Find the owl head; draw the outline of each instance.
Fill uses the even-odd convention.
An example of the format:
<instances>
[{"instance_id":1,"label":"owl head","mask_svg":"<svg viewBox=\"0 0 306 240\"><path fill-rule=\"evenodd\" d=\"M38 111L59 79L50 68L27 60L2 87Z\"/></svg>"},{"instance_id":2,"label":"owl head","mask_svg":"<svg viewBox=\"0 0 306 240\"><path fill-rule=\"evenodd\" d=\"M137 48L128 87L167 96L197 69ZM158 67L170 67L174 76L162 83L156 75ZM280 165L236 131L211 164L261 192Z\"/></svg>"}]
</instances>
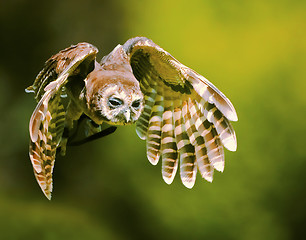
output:
<instances>
[{"instance_id":1,"label":"owl head","mask_svg":"<svg viewBox=\"0 0 306 240\"><path fill-rule=\"evenodd\" d=\"M106 122L110 124L120 125L133 124L140 116L144 106L144 98L139 86L139 83L131 72L112 71L98 70L91 73L85 81L86 83L86 94L87 108L90 112L89 114L97 124L101 124L102 122Z\"/></svg>"}]
</instances>

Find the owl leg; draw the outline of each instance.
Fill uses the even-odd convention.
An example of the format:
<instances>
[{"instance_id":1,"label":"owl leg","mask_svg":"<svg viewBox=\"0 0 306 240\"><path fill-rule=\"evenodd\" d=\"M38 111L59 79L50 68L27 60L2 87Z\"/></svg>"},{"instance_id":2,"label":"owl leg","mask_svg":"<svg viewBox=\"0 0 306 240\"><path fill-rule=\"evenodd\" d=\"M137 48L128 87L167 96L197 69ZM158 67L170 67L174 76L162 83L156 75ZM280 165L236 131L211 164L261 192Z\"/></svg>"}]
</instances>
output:
<instances>
[{"instance_id":1,"label":"owl leg","mask_svg":"<svg viewBox=\"0 0 306 240\"><path fill-rule=\"evenodd\" d=\"M96 133L90 136L80 140L76 141L68 142L68 145L71 146L78 146L88 142L90 142L97 139L104 137L111 134L112 133L118 128L114 126L111 126Z\"/></svg>"}]
</instances>

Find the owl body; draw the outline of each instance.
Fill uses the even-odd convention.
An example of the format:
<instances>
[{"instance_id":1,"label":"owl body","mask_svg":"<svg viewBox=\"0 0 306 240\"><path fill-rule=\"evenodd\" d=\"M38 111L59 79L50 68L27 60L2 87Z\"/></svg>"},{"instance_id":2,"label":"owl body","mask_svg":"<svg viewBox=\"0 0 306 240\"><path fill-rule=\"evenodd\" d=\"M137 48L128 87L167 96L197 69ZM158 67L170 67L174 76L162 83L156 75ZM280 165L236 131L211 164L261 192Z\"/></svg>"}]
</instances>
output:
<instances>
[{"instance_id":1,"label":"owl body","mask_svg":"<svg viewBox=\"0 0 306 240\"><path fill-rule=\"evenodd\" d=\"M100 63L96 61L97 48L87 43L80 43L61 51L49 59L28 91L34 92L38 103L30 120L30 156L36 178L45 195L50 199L52 190L52 174L56 152L59 147L64 155L67 142L73 137L73 130L86 115L86 136L90 137L101 132L101 125L105 123L116 125L136 124L136 131L139 137L146 141L147 158L154 165L162 161L162 176L166 183L170 184L179 169L181 179L184 185L189 188L193 187L198 169L203 178L208 181L212 181L214 169L222 172L224 168L224 155L223 146L234 152L237 146L235 133L229 121L237 121L237 116L233 105L215 86L202 76L179 62L167 52L147 38L137 37L129 40L123 45L119 45L108 55L104 57Z\"/></svg>"}]
</instances>

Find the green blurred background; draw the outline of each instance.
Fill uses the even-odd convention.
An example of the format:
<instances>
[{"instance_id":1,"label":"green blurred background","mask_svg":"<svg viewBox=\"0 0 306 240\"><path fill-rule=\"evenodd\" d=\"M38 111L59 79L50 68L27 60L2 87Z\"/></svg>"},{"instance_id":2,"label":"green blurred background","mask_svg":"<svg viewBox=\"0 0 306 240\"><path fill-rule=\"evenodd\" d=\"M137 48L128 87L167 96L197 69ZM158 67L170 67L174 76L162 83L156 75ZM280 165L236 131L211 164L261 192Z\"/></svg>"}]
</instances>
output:
<instances>
[{"instance_id":1,"label":"green blurred background","mask_svg":"<svg viewBox=\"0 0 306 240\"><path fill-rule=\"evenodd\" d=\"M203 0L105 1L94 0L82 1L70 0L66 1L2 0L0 4L1 53L0 62L0 107L1 111L0 138L0 239L7 239L181 239L261 239L278 240L301 239L306 236L306 143L305 138L306 128L305 59L306 53L305 14L306 1L273 0L229 1ZM100 48L98 59L107 54L119 43L123 44L128 39L138 35L149 37L183 63L210 79L234 103L240 121L233 123L238 139L238 150L234 153L226 151L226 168L223 174L215 172L214 183L207 183L198 176L194 187L191 191L183 186L178 176L170 186L164 183L161 176L161 166L152 166L146 159L144 142L137 137L134 126L121 128L111 136L77 147L70 147L65 157L58 156L55 167L53 201L48 201L41 192L34 178L28 154L28 122L35 105L33 95L25 94L24 89L31 84L47 59L60 50L78 42L87 41Z\"/></svg>"}]
</instances>

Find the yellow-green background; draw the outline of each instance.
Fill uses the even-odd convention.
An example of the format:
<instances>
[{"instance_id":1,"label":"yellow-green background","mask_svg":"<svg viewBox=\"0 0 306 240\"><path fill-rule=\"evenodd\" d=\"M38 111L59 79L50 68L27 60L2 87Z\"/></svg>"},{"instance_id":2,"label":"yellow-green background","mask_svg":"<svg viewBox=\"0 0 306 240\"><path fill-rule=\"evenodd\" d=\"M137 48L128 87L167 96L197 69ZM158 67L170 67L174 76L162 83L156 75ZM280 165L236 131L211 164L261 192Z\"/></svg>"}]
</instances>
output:
<instances>
[{"instance_id":1,"label":"yellow-green background","mask_svg":"<svg viewBox=\"0 0 306 240\"><path fill-rule=\"evenodd\" d=\"M306 223L306 89L305 78L306 36L305 32L306 14L305 1L281 0L233 0L229 1L211 0L168 0L140 1L132 0L108 1L90 0L86 1L64 0L51 1L19 0L1 0L0 5L0 111L0 239L174 239L211 239L256 240L260 239L279 240L304 239ZM146 159L144 142L137 137L134 126L119 128L113 135L82 146L69 148L66 157L57 156L54 174L54 192L52 201L48 201L41 192L34 178L28 154L28 122L35 105L33 95L25 94L24 89L31 84L45 61L53 54L64 48L81 41L90 42L100 49L98 59L107 54L119 43L123 44L128 39L139 34L152 39L184 64L204 75L231 99L238 113L239 121L233 124L238 137L238 150L234 153L226 151L226 166L223 174L215 173L214 183L207 183L198 176L195 186L191 191L184 187L177 176L171 186L164 183L161 176L161 166L152 166Z\"/></svg>"}]
</instances>

